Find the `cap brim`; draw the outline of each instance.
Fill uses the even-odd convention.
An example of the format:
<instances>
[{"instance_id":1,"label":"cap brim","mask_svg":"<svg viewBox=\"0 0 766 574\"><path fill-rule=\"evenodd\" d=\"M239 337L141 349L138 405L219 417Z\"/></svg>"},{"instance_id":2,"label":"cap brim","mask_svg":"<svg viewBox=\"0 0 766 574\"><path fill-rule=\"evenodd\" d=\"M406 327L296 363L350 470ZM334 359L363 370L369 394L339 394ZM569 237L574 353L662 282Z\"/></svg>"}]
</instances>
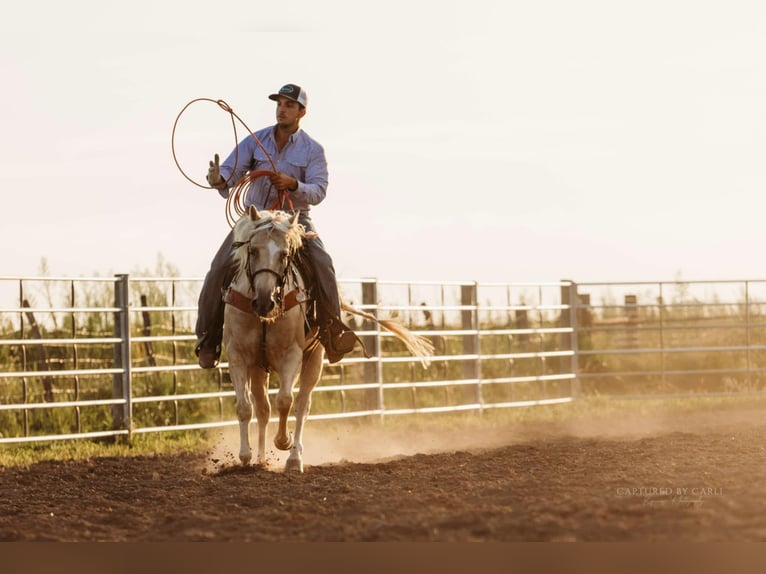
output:
<instances>
[{"instance_id":1,"label":"cap brim","mask_svg":"<svg viewBox=\"0 0 766 574\"><path fill-rule=\"evenodd\" d=\"M268 96L269 99L275 101L279 101L280 96L281 97L300 103L298 99L296 98L291 97L284 94L272 94Z\"/></svg>"}]
</instances>

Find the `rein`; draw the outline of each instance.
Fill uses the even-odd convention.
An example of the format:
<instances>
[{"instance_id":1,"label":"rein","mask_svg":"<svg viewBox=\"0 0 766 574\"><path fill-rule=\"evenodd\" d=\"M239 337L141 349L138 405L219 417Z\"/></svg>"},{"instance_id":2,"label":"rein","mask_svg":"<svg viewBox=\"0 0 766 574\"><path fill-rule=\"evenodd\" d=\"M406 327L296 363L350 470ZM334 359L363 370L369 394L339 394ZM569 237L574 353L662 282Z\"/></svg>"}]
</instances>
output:
<instances>
[{"instance_id":1,"label":"rein","mask_svg":"<svg viewBox=\"0 0 766 574\"><path fill-rule=\"evenodd\" d=\"M233 228L238 218L246 213L245 199L246 193L252 183L260 177L274 175L277 171L261 170L255 170L245 174L231 189L227 201L226 216L230 227ZM285 202L290 210L294 212L294 207L288 192L284 191L278 191L276 200L267 208L270 210L284 210Z\"/></svg>"}]
</instances>

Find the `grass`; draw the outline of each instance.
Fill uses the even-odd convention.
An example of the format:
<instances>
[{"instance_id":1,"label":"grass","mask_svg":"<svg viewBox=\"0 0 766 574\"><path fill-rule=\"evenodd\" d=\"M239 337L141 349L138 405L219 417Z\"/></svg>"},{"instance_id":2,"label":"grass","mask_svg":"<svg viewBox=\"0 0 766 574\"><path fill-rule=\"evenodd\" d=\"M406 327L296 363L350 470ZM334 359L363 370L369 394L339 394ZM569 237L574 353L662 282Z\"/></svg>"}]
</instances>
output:
<instances>
[{"instance_id":1,"label":"grass","mask_svg":"<svg viewBox=\"0 0 766 574\"><path fill-rule=\"evenodd\" d=\"M346 429L372 429L384 436L386 432L420 432L459 429L464 432L483 431L515 425L576 424L580 421L592 422L621 416L680 415L704 412L735 412L742 409L766 411L766 397L703 397L646 399L614 399L594 396L582 398L570 403L519 408L489 409L482 413L474 411L390 416L386 417L356 418L339 421L312 421L311 425L341 425ZM0 445L0 467L23 467L47 460L87 460L105 457L155 456L176 454L184 452L201 452L210 447L212 439L204 430L163 434L155 433L135 436L130 444L73 440L17 445Z\"/></svg>"},{"instance_id":2,"label":"grass","mask_svg":"<svg viewBox=\"0 0 766 574\"><path fill-rule=\"evenodd\" d=\"M148 456L202 451L210 442L205 432L163 433L154 433L135 436L129 445L126 441L113 442L82 440L66 440L15 445L0 445L0 467L26 466L49 460L89 460L94 458L115 457Z\"/></svg>"}]
</instances>

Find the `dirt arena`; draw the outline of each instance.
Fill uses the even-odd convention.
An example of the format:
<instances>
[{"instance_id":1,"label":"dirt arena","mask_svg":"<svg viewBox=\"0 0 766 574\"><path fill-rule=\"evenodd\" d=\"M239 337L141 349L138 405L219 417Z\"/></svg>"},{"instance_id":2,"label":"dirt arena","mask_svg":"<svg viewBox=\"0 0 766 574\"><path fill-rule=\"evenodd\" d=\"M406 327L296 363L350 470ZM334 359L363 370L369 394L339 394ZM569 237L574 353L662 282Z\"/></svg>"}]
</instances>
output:
<instances>
[{"instance_id":1,"label":"dirt arena","mask_svg":"<svg viewBox=\"0 0 766 574\"><path fill-rule=\"evenodd\" d=\"M312 421L306 429L306 469L303 475L281 473L281 460L275 458L267 468L233 466L237 443L235 433L220 434L206 453L43 462L24 468L0 468L0 541L766 541L766 419L762 405L704 411L579 417L563 422L498 422L437 431L432 428L336 427Z\"/></svg>"}]
</instances>

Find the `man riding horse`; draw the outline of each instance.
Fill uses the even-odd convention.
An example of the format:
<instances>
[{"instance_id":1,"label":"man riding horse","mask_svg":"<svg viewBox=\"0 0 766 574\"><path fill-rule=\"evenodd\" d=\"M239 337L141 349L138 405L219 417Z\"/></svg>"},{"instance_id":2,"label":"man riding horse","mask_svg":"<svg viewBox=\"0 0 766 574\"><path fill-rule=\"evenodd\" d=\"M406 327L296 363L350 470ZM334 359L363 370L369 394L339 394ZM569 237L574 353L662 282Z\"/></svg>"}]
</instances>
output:
<instances>
[{"instance_id":1,"label":"man riding horse","mask_svg":"<svg viewBox=\"0 0 766 574\"><path fill-rule=\"evenodd\" d=\"M300 128L300 121L306 113L307 99L305 90L294 84L285 84L277 93L269 95L269 99L276 101L276 124L254 133L263 146L249 136L242 140L220 166L218 154L210 164L207 180L224 198L228 198L231 189L246 173L256 170L271 170L274 164L277 170L269 176L253 179L245 198L245 207L255 206L259 210L278 208L290 212L300 212L299 221L309 232L316 230L310 216L311 206L317 205L325 198L328 181L328 170L323 147ZM304 241L303 254L311 266L315 280L313 288L320 338L330 363L336 363L354 348L357 336L341 321L339 295L332 260L319 237ZM195 349L201 368L213 368L219 363L223 333L224 307L222 292L230 283L234 274L232 251L233 234L229 233L214 258L205 279L199 299L196 332L198 339Z\"/></svg>"}]
</instances>

